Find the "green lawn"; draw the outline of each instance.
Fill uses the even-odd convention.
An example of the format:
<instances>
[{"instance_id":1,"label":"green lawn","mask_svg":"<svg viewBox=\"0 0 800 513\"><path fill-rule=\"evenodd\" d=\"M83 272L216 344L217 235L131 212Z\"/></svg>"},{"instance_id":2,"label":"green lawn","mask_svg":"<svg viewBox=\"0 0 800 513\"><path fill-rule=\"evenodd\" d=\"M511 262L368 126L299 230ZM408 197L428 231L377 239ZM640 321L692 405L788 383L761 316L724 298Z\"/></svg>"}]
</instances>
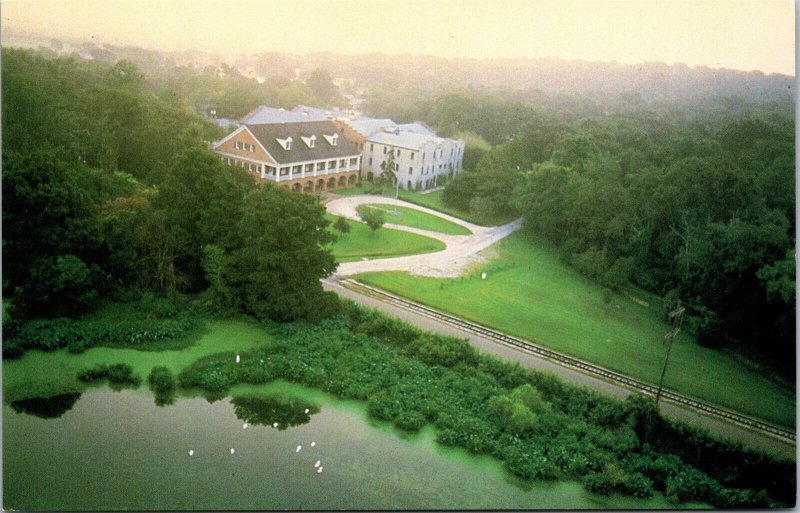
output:
<instances>
[{"instance_id":1,"label":"green lawn","mask_svg":"<svg viewBox=\"0 0 800 513\"><path fill-rule=\"evenodd\" d=\"M433 252L443 250L446 246L441 241L420 235L383 228L378 229L374 235L365 223L347 220L351 229L350 233L342 234L330 227L338 239L332 246L333 254L338 263L356 260L363 258L381 258ZM334 216L326 213L326 218L332 223L337 220Z\"/></svg>"},{"instance_id":2,"label":"green lawn","mask_svg":"<svg viewBox=\"0 0 800 513\"><path fill-rule=\"evenodd\" d=\"M441 279L414 277L404 273L376 273L357 276L361 281L557 350L585 359L651 383L657 383L664 356L663 336L671 329L659 318L659 305L642 306L616 293L609 304L604 304L601 287L566 267L559 261L556 250L545 243L530 241L524 233L517 233L501 242L499 258L463 277L455 279ZM673 346L666 378L666 387L787 426L795 426L795 391L760 373L728 354L699 346L688 333L682 332ZM480 280L481 271L488 273L487 280Z\"/></svg>"},{"instance_id":3,"label":"green lawn","mask_svg":"<svg viewBox=\"0 0 800 513\"><path fill-rule=\"evenodd\" d=\"M433 215L425 213L415 209L387 204L376 203L368 205L385 211L385 222L406 226L452 235L469 235L473 232L462 226Z\"/></svg>"},{"instance_id":4,"label":"green lawn","mask_svg":"<svg viewBox=\"0 0 800 513\"><path fill-rule=\"evenodd\" d=\"M270 336L261 324L251 319L243 318L234 320L220 320L208 321L205 332L197 337L196 342L188 348L172 351L143 351L100 347L92 348L78 355L71 354L65 349L48 352L29 350L20 359L3 361L3 383L4 401L8 402L23 398L38 396L44 397L67 392L84 390L86 385L75 378L79 370L99 364L128 363L143 380L143 387L147 387L146 380L153 366L166 366L176 374L183 368L204 356L226 351L247 351L258 345L271 342ZM109 309L103 309L92 317L98 319L104 316L114 316L129 305L110 305Z\"/></svg>"},{"instance_id":5,"label":"green lawn","mask_svg":"<svg viewBox=\"0 0 800 513\"><path fill-rule=\"evenodd\" d=\"M487 220L481 219L469 213L446 206L442 202L442 190L435 191L425 194L409 191L399 190L399 199L445 213L480 226L491 226L504 224L513 220L513 216ZM335 191L336 194L347 196L366 194L367 187L363 185L355 188L345 189ZM384 196L394 198L396 191L387 189ZM376 195L376 199L382 196Z\"/></svg>"}]
</instances>

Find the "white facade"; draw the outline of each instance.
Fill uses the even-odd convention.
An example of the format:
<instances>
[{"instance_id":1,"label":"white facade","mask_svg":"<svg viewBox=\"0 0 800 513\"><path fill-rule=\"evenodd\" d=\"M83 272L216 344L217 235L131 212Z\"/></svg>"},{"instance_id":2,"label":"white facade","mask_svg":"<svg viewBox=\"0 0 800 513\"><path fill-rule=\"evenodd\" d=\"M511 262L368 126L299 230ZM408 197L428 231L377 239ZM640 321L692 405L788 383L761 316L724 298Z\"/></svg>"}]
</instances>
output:
<instances>
[{"instance_id":1,"label":"white facade","mask_svg":"<svg viewBox=\"0 0 800 513\"><path fill-rule=\"evenodd\" d=\"M425 190L442 184L445 178L454 176L462 171L465 142L459 139L448 139L430 135L405 131L395 127L379 131L367 138L363 147L361 173L362 179L370 180L380 176L384 170L382 166L393 153L401 188L409 190Z\"/></svg>"}]
</instances>

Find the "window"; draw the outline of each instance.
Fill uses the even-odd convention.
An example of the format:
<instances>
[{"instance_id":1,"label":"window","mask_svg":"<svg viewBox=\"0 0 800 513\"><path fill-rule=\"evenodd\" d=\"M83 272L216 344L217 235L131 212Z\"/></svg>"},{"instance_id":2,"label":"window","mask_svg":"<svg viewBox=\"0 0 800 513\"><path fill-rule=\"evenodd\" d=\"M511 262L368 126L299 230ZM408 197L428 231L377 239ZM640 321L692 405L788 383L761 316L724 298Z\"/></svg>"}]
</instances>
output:
<instances>
[{"instance_id":1,"label":"window","mask_svg":"<svg viewBox=\"0 0 800 513\"><path fill-rule=\"evenodd\" d=\"M291 138L286 140L286 150L291 150L292 141Z\"/></svg>"},{"instance_id":2,"label":"window","mask_svg":"<svg viewBox=\"0 0 800 513\"><path fill-rule=\"evenodd\" d=\"M336 165L336 161L334 160L332 160L328 162L328 169L330 170L334 169Z\"/></svg>"},{"instance_id":3,"label":"window","mask_svg":"<svg viewBox=\"0 0 800 513\"><path fill-rule=\"evenodd\" d=\"M386 154L387 152L387 147L384 146L383 149L383 153Z\"/></svg>"},{"instance_id":4,"label":"window","mask_svg":"<svg viewBox=\"0 0 800 513\"><path fill-rule=\"evenodd\" d=\"M234 145L235 147L235 149L241 149L241 142L239 141L235 141Z\"/></svg>"},{"instance_id":5,"label":"window","mask_svg":"<svg viewBox=\"0 0 800 513\"><path fill-rule=\"evenodd\" d=\"M399 148L396 151L396 156L399 157L400 157L400 154L401 152Z\"/></svg>"},{"instance_id":6,"label":"window","mask_svg":"<svg viewBox=\"0 0 800 513\"><path fill-rule=\"evenodd\" d=\"M413 174L413 167L409 167L409 174Z\"/></svg>"},{"instance_id":7,"label":"window","mask_svg":"<svg viewBox=\"0 0 800 513\"><path fill-rule=\"evenodd\" d=\"M289 169L288 167L281 167L280 170L280 175L283 176L288 175Z\"/></svg>"},{"instance_id":8,"label":"window","mask_svg":"<svg viewBox=\"0 0 800 513\"><path fill-rule=\"evenodd\" d=\"M414 158L415 153L413 152L411 152L410 157L411 160L415 159Z\"/></svg>"},{"instance_id":9,"label":"window","mask_svg":"<svg viewBox=\"0 0 800 513\"><path fill-rule=\"evenodd\" d=\"M370 143L370 150L371 152L374 151L374 144L372 143Z\"/></svg>"},{"instance_id":10,"label":"window","mask_svg":"<svg viewBox=\"0 0 800 513\"><path fill-rule=\"evenodd\" d=\"M334 134L332 138L332 140L331 144L334 146L336 146L338 143L338 134Z\"/></svg>"},{"instance_id":11,"label":"window","mask_svg":"<svg viewBox=\"0 0 800 513\"><path fill-rule=\"evenodd\" d=\"M372 161L373 161L372 157L369 157L369 166L372 166Z\"/></svg>"}]
</instances>

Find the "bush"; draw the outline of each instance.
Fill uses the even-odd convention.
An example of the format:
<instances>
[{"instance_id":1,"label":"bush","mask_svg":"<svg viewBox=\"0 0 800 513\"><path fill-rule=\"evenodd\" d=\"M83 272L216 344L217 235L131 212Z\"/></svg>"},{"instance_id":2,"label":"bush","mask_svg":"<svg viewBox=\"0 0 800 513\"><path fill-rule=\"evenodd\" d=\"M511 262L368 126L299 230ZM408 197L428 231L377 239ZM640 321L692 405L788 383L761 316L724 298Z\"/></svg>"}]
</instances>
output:
<instances>
[{"instance_id":1,"label":"bush","mask_svg":"<svg viewBox=\"0 0 800 513\"><path fill-rule=\"evenodd\" d=\"M153 367L148 377L148 381L150 389L155 392L161 394L172 392L176 389L177 383L173 374L167 367L157 366Z\"/></svg>"},{"instance_id":2,"label":"bush","mask_svg":"<svg viewBox=\"0 0 800 513\"><path fill-rule=\"evenodd\" d=\"M107 379L112 385L116 385L121 388L125 386L138 387L141 382L141 378L134 374L133 369L130 365L122 363L107 365L99 364L92 368L86 369L78 373L78 379L85 382L93 382L102 379Z\"/></svg>"},{"instance_id":3,"label":"bush","mask_svg":"<svg viewBox=\"0 0 800 513\"><path fill-rule=\"evenodd\" d=\"M15 337L4 344L4 352L7 345L11 351L34 349L49 351L65 347L72 353L80 353L89 348L100 345L139 347L147 343L177 338L196 326L197 321L193 319L171 320L151 320L122 322L76 321L64 318L47 320L37 320L28 322L18 329Z\"/></svg>"},{"instance_id":4,"label":"bush","mask_svg":"<svg viewBox=\"0 0 800 513\"><path fill-rule=\"evenodd\" d=\"M464 339L446 336L430 334L423 334L418 337L408 345L406 353L430 365L440 365L446 367L452 367L460 363L471 365L475 363L477 354L474 348Z\"/></svg>"}]
</instances>

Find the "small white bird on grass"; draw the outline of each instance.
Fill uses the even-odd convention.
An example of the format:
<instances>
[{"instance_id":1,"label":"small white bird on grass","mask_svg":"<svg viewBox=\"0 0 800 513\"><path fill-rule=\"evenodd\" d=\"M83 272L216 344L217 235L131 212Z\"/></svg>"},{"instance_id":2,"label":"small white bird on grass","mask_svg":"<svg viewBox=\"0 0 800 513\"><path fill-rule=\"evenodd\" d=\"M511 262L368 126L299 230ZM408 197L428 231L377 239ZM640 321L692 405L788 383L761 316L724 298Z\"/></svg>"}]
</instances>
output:
<instances>
[{"instance_id":1,"label":"small white bird on grass","mask_svg":"<svg viewBox=\"0 0 800 513\"><path fill-rule=\"evenodd\" d=\"M316 443L315 441L312 441L310 445L311 447L315 447Z\"/></svg>"},{"instance_id":2,"label":"small white bird on grass","mask_svg":"<svg viewBox=\"0 0 800 513\"><path fill-rule=\"evenodd\" d=\"M230 449L230 453L232 456L235 452L235 449L233 448Z\"/></svg>"},{"instance_id":3,"label":"small white bird on grass","mask_svg":"<svg viewBox=\"0 0 800 513\"><path fill-rule=\"evenodd\" d=\"M236 363L240 363L240 355L237 354L236 357Z\"/></svg>"},{"instance_id":4,"label":"small white bird on grass","mask_svg":"<svg viewBox=\"0 0 800 513\"><path fill-rule=\"evenodd\" d=\"M243 425L243 429L247 429L249 425L246 421Z\"/></svg>"},{"instance_id":5,"label":"small white bird on grass","mask_svg":"<svg viewBox=\"0 0 800 513\"><path fill-rule=\"evenodd\" d=\"M189 456L193 456L194 452L193 450L189 450L188 453Z\"/></svg>"},{"instance_id":6,"label":"small white bird on grass","mask_svg":"<svg viewBox=\"0 0 800 513\"><path fill-rule=\"evenodd\" d=\"M296 449L296 453L301 451L302 447L301 445L298 445Z\"/></svg>"},{"instance_id":7,"label":"small white bird on grass","mask_svg":"<svg viewBox=\"0 0 800 513\"><path fill-rule=\"evenodd\" d=\"M323 467L319 467L317 470L317 473L321 473L323 471Z\"/></svg>"},{"instance_id":8,"label":"small white bird on grass","mask_svg":"<svg viewBox=\"0 0 800 513\"><path fill-rule=\"evenodd\" d=\"M308 414L310 410L309 409L305 409L304 413L307 414Z\"/></svg>"},{"instance_id":9,"label":"small white bird on grass","mask_svg":"<svg viewBox=\"0 0 800 513\"><path fill-rule=\"evenodd\" d=\"M278 426L278 423L276 422L271 425L275 428L279 427Z\"/></svg>"},{"instance_id":10,"label":"small white bird on grass","mask_svg":"<svg viewBox=\"0 0 800 513\"><path fill-rule=\"evenodd\" d=\"M321 460L317 460L315 464L314 465L315 468L318 468L320 466L321 462Z\"/></svg>"}]
</instances>

